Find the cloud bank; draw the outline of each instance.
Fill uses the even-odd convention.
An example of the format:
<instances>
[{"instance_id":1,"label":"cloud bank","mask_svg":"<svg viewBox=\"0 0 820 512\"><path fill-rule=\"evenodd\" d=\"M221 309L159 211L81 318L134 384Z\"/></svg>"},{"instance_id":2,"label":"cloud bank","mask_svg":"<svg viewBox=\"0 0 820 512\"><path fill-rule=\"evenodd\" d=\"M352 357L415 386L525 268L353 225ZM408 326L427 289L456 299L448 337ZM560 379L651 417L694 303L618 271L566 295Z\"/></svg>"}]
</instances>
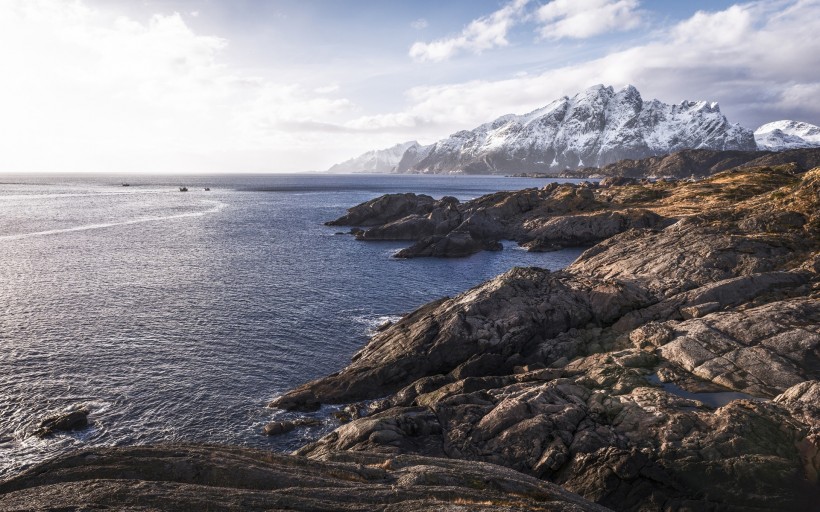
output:
<instances>
[{"instance_id":1,"label":"cloud bank","mask_svg":"<svg viewBox=\"0 0 820 512\"><path fill-rule=\"evenodd\" d=\"M295 165L323 141L321 131L295 130L294 126L341 121L354 105L339 95L335 83L312 89L296 83L276 83L225 65L224 53L229 43L224 39L195 33L181 14L154 15L144 23L96 10L81 3L55 0L4 0L0 5L0 63L4 71L0 86L0 151L4 155L1 171L55 170L178 170L271 169L277 157L287 154L287 164Z\"/></svg>"},{"instance_id":2,"label":"cloud bank","mask_svg":"<svg viewBox=\"0 0 820 512\"><path fill-rule=\"evenodd\" d=\"M507 35L513 26L520 21L529 0L514 0L488 16L475 19L466 26L458 36L436 40L429 43L417 42L412 45L409 51L410 57L419 62L431 61L438 62L448 59L462 52L480 53L485 50L508 45Z\"/></svg>"},{"instance_id":3,"label":"cloud bank","mask_svg":"<svg viewBox=\"0 0 820 512\"><path fill-rule=\"evenodd\" d=\"M416 87L406 91L409 107L403 111L359 120L355 124L374 123L388 129L393 124L404 127L419 121L419 129L431 135L434 128L455 130L475 126L507 113L522 113L539 107L558 97L570 95L592 85L601 83L618 87L633 83L647 99L657 98L671 103L685 99L718 101L731 120L752 128L774 119L791 118L813 122L820 122L820 103L816 100L820 87L820 40L815 36L820 30L820 3L816 0L741 3L717 12L701 11L653 36L650 42L610 53L602 57L529 75L494 81L477 80L460 83ZM572 19L576 2L597 5L610 14L609 21L633 14L636 2L607 2L592 0L565 2L557 0L543 6L539 11L550 13L541 19L557 25ZM564 29L556 28L552 33L554 37L564 33ZM596 27L610 27L612 23L603 21Z\"/></svg>"},{"instance_id":4,"label":"cloud bank","mask_svg":"<svg viewBox=\"0 0 820 512\"><path fill-rule=\"evenodd\" d=\"M554 0L536 9L535 17L542 25L538 31L542 37L555 40L564 38L577 39L587 38L613 31L627 31L638 27L641 23L641 15L638 11L639 0Z\"/></svg>"},{"instance_id":5,"label":"cloud bank","mask_svg":"<svg viewBox=\"0 0 820 512\"><path fill-rule=\"evenodd\" d=\"M535 32L545 39L557 40L565 38L583 39L614 31L627 31L639 27L642 23L638 0L555 0L534 9L531 0L513 0L491 14L473 20L457 35L428 42L416 42L410 47L409 56L417 62L442 62L465 52L479 54L488 50L509 45L508 34L516 25L536 24Z\"/></svg>"}]
</instances>

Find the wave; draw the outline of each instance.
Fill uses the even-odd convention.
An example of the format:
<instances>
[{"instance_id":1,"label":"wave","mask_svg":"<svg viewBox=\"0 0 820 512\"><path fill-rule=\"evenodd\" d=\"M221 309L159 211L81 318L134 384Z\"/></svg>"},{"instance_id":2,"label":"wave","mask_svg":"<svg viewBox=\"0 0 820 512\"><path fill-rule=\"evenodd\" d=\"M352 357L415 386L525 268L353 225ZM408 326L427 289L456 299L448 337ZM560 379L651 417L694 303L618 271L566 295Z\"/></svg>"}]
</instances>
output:
<instances>
[{"instance_id":1,"label":"wave","mask_svg":"<svg viewBox=\"0 0 820 512\"><path fill-rule=\"evenodd\" d=\"M203 201L203 203L211 203L215 206L207 210L183 213L164 216L153 216L103 223L90 224L65 228L0 236L0 241L11 241L41 236L46 236L74 232L108 228L117 226L137 224L141 223L162 221L174 219L196 217L220 212L227 204L216 201Z\"/></svg>"},{"instance_id":2,"label":"wave","mask_svg":"<svg viewBox=\"0 0 820 512\"><path fill-rule=\"evenodd\" d=\"M166 189L146 189L144 190L130 190L127 192L88 192L76 193L72 192L62 193L30 194L18 194L0 195L0 201L13 200L46 199L57 198L55 199L86 197L101 197L127 195L148 194L173 193L177 190L170 191Z\"/></svg>"},{"instance_id":3,"label":"wave","mask_svg":"<svg viewBox=\"0 0 820 512\"><path fill-rule=\"evenodd\" d=\"M395 323L403 317L399 315L379 315L372 314L368 315L361 315L353 317L354 321L361 324L365 327L365 333L369 336L373 336L378 332L378 328L388 322Z\"/></svg>"}]
</instances>

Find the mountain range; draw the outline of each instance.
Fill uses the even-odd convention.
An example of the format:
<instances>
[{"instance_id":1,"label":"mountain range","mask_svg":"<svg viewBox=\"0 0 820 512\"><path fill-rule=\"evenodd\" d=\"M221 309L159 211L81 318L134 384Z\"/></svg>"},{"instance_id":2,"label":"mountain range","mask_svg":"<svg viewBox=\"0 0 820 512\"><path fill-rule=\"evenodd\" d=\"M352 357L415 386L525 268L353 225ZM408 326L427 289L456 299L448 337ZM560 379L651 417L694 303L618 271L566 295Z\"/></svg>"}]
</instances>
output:
<instances>
[{"instance_id":1,"label":"mountain range","mask_svg":"<svg viewBox=\"0 0 820 512\"><path fill-rule=\"evenodd\" d=\"M565 96L525 115L506 115L471 130L463 130L425 147L414 140L383 150L371 151L330 168L330 172L464 173L469 174L492 174L530 172L554 174L569 169L603 166L626 159L638 159L692 149L727 151L785 150L820 146L820 128L811 124L786 120L765 124L754 132L737 124L731 124L721 112L718 103L701 101L684 101L678 104L667 104L656 100L644 101L636 88L630 85L618 90L597 84L571 97Z\"/></svg>"}]
</instances>

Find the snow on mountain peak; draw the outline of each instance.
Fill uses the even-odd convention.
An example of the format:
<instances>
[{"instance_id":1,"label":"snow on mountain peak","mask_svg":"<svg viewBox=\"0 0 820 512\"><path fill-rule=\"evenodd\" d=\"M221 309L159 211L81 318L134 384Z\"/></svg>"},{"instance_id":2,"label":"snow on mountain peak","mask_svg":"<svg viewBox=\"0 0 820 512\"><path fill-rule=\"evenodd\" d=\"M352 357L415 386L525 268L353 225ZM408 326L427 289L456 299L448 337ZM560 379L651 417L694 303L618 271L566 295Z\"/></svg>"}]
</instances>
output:
<instances>
[{"instance_id":1,"label":"snow on mountain peak","mask_svg":"<svg viewBox=\"0 0 820 512\"><path fill-rule=\"evenodd\" d=\"M397 166L406 152L411 149L421 147L417 141L408 141L385 149L369 151L359 156L338 164L333 165L328 171L334 173L347 173L364 172L383 173L395 171Z\"/></svg>"},{"instance_id":2,"label":"snow on mountain peak","mask_svg":"<svg viewBox=\"0 0 820 512\"><path fill-rule=\"evenodd\" d=\"M789 120L781 120L762 125L754 132L755 140L759 149L766 150L780 151L790 149L807 148L820 146L820 127L808 123Z\"/></svg>"},{"instance_id":3,"label":"snow on mountain peak","mask_svg":"<svg viewBox=\"0 0 820 512\"><path fill-rule=\"evenodd\" d=\"M753 132L727 120L717 102L684 100L677 104L667 104L655 99L644 101L636 87L628 85L616 91L613 87L598 84L571 96L565 96L523 115L508 114L470 130L461 130L426 147L411 141L384 150L372 151L332 167L330 172L383 172L464 173L553 172L584 166L601 166L625 159L637 159L689 149L734 150L782 150L820 146L820 127L804 122L785 120L768 123Z\"/></svg>"},{"instance_id":4,"label":"snow on mountain peak","mask_svg":"<svg viewBox=\"0 0 820 512\"><path fill-rule=\"evenodd\" d=\"M412 158L403 159L397 168L398 172L465 172L469 173L546 172L581 166L600 166L626 158L640 158L691 148L755 150L756 145L751 131L729 123L721 113L717 102L684 101L677 105L669 105L656 100L644 102L636 87L629 85L617 91L612 87L599 84L588 88L571 97L562 97L541 108L523 115L506 115L469 131L460 131L425 148L423 152L415 150Z\"/></svg>"}]
</instances>

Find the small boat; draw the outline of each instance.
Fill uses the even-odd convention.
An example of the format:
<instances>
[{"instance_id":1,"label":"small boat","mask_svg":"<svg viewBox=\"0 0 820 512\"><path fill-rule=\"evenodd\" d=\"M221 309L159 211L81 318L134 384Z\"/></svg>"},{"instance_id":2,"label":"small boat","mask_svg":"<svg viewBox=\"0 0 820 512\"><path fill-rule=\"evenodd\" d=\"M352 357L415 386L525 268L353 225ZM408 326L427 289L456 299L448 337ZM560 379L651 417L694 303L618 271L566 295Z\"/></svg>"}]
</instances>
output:
<instances>
[{"instance_id":1,"label":"small boat","mask_svg":"<svg viewBox=\"0 0 820 512\"><path fill-rule=\"evenodd\" d=\"M123 182L122 185L124 187L129 187L130 185L129 183L125 182Z\"/></svg>"},{"instance_id":2,"label":"small boat","mask_svg":"<svg viewBox=\"0 0 820 512\"><path fill-rule=\"evenodd\" d=\"M187 192L188 190L188 188L184 186L180 187L179 186L179 191L182 192Z\"/></svg>"},{"instance_id":3,"label":"small boat","mask_svg":"<svg viewBox=\"0 0 820 512\"><path fill-rule=\"evenodd\" d=\"M209 187L205 187L204 190L205 191L210 191L210 188Z\"/></svg>"}]
</instances>

